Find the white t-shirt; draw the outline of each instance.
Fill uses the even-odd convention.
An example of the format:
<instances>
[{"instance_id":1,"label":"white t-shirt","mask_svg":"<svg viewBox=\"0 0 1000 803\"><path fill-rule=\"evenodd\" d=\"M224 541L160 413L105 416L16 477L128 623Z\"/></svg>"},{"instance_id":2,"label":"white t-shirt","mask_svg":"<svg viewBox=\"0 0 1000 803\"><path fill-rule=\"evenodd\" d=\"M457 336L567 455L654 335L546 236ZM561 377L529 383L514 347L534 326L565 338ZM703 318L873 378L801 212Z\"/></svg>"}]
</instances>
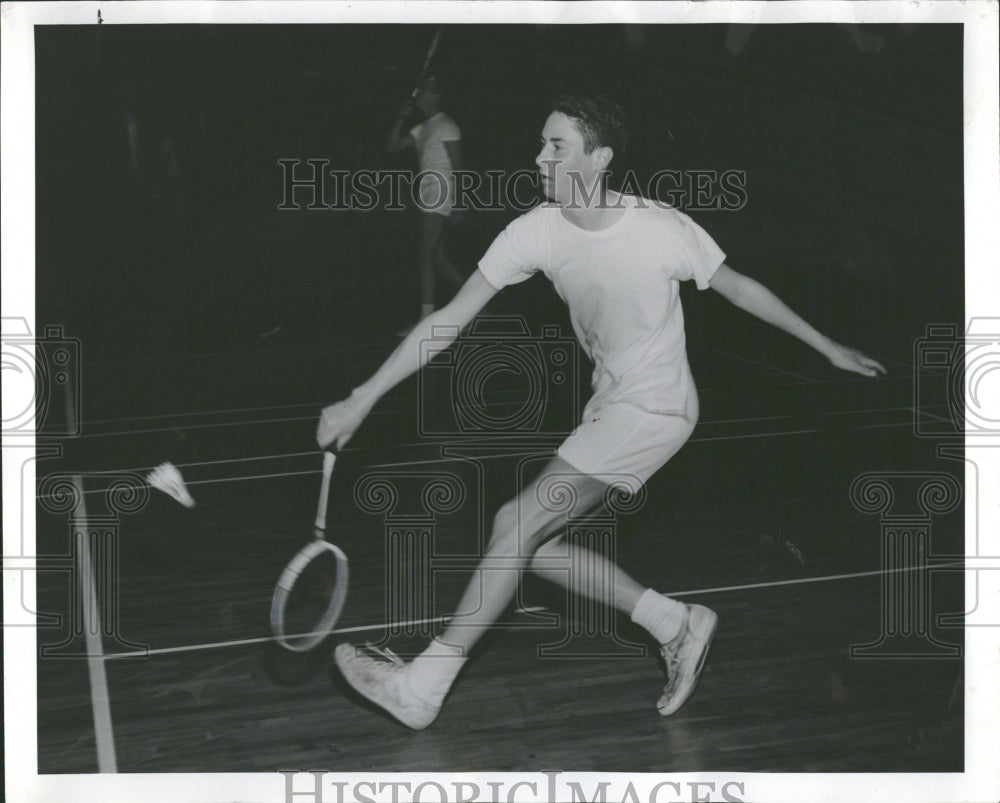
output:
<instances>
[{"instance_id":1,"label":"white t-shirt","mask_svg":"<svg viewBox=\"0 0 1000 803\"><path fill-rule=\"evenodd\" d=\"M586 231L567 221L557 205L545 203L511 222L494 241L478 265L486 280L497 289L526 280L539 270L550 279L561 298L567 303L574 331L595 366L592 379L594 392L588 410L623 400L650 412L683 415L690 412L688 401L695 389L686 354L683 316L679 295L679 281L691 279L703 290L726 256L708 234L685 214L638 197L622 195L625 212L611 227L598 231Z\"/></svg>"},{"instance_id":2,"label":"white t-shirt","mask_svg":"<svg viewBox=\"0 0 1000 803\"><path fill-rule=\"evenodd\" d=\"M437 171L447 175L451 172L452 166L444 145L445 141L461 141L460 129L451 117L443 112L438 112L409 131L415 142L420 171Z\"/></svg>"}]
</instances>

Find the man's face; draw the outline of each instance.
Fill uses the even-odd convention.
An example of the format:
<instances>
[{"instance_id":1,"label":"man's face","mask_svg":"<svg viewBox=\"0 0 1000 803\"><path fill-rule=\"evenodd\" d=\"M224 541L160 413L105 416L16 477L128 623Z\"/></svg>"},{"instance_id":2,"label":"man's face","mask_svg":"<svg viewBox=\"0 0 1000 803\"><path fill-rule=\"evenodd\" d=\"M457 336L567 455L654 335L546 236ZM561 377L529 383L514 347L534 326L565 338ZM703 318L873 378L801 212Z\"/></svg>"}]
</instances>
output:
<instances>
[{"instance_id":1,"label":"man's face","mask_svg":"<svg viewBox=\"0 0 1000 803\"><path fill-rule=\"evenodd\" d=\"M429 114L440 99L436 89L435 82L433 77L428 77L421 83L415 99L417 105L425 115Z\"/></svg>"},{"instance_id":2,"label":"man's face","mask_svg":"<svg viewBox=\"0 0 1000 803\"><path fill-rule=\"evenodd\" d=\"M553 112L546 121L541 136L541 149L535 160L543 180L543 189L547 197L564 206L584 204L592 194L602 172L610 159L610 148L595 148L590 154L586 153L582 134L573 120L559 112Z\"/></svg>"}]
</instances>

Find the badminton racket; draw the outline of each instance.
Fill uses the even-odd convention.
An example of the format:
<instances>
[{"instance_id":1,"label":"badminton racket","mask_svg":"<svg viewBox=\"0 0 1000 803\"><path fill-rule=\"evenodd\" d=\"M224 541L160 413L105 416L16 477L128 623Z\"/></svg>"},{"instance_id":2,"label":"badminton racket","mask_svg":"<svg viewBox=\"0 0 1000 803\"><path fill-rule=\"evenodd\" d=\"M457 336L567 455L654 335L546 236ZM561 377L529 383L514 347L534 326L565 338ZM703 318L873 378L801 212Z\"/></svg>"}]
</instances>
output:
<instances>
[{"instance_id":1,"label":"badminton racket","mask_svg":"<svg viewBox=\"0 0 1000 803\"><path fill-rule=\"evenodd\" d=\"M411 99L416 97L419 92L420 86L427 75L440 42L443 30L440 26L436 31L431 43L426 54L423 66L416 80L415 85L411 94Z\"/></svg>"},{"instance_id":2,"label":"badminton racket","mask_svg":"<svg viewBox=\"0 0 1000 803\"><path fill-rule=\"evenodd\" d=\"M333 452L328 451L323 454L323 470L318 504L312 539L290 561L278 579L273 593L270 616L272 632L276 640L285 648L295 652L308 652L324 640L336 623L346 599L348 580L348 563L346 555L334 544L326 540L325 533L330 481L336 457ZM304 621L306 629L290 635L292 620L297 623Z\"/></svg>"}]
</instances>

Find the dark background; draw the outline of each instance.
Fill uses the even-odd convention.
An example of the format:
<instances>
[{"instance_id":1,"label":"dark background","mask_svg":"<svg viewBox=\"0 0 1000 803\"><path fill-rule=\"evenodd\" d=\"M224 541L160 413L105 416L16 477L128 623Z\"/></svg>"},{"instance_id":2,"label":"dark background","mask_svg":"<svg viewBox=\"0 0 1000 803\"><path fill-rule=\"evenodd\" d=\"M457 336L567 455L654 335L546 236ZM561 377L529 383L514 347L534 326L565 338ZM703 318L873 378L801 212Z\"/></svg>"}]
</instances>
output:
<instances>
[{"instance_id":1,"label":"dark background","mask_svg":"<svg viewBox=\"0 0 1000 803\"><path fill-rule=\"evenodd\" d=\"M163 26L37 27L37 321L59 323L81 344L81 442L103 468L151 464L175 455L176 428L188 435L205 414L231 410L265 429L273 407L297 405L298 428L254 440L261 453L309 450L317 409L345 394L380 364L418 310L417 211L310 211L300 190L298 211L280 211L285 181L278 159L327 159L335 170L414 168L413 154L386 154L384 140L434 34L434 27L399 25L281 26ZM784 415L787 430L828 429L816 416L851 411L861 428L894 420L899 441L877 450L862 431L857 464L869 470L920 467L934 445L912 437L915 345L930 324L961 324L963 317L962 29L960 25L854 26L812 24L757 26L446 26L434 65L448 93L447 108L462 128L466 167L482 171L531 169L550 99L562 91L604 92L620 100L631 120L630 146L614 166L644 179L663 169L745 171L747 203L738 211L688 211L727 252L730 265L763 281L824 334L873 354L890 369L874 384L837 372L802 344L686 284L683 289L690 361L702 396L702 435L710 423ZM844 494L851 441L838 431L831 452L780 446L774 439L751 439L731 460L756 467L751 477L734 477L733 496L748 495L761 511L804 481L828 494ZM572 337L565 309L543 277L501 292L487 312L523 315L533 334L550 322ZM411 379L382 405L383 421L361 430L353 446L362 449L414 440L424 403ZM453 233L453 255L466 274L517 209L469 213ZM218 457L249 446L245 427L204 433L203 450ZM133 456L114 435L150 431ZM135 167L130 169L127 122L136 131ZM589 366L580 365L579 396L586 399ZM566 411L551 401L547 424ZM727 46L749 32L742 48Z\"/></svg>"},{"instance_id":2,"label":"dark background","mask_svg":"<svg viewBox=\"0 0 1000 803\"><path fill-rule=\"evenodd\" d=\"M281 326L270 347L340 348L405 323L417 306L413 214L306 211L279 211L283 177L277 159L324 158L341 170L412 168L412 156L386 154L384 139L434 33L432 27L393 25L293 26L164 26L38 27L37 32L37 307L39 323L62 320L84 343L88 366L110 359L150 360L260 347L262 334ZM467 167L484 171L531 169L548 102L559 91L603 92L619 99L630 117L630 148L614 165L644 178L661 169L746 170L747 205L737 212L690 212L721 244L733 266L763 280L824 332L874 352L902 354L929 321L960 321L963 294L961 25L867 26L863 35L880 37L881 50L861 50L846 25L758 25L738 56L726 49L728 26L447 26L435 64L448 93L447 108L462 128ZM516 210L471 214L453 238L465 272ZM509 293L511 310L531 302L558 319L543 279ZM187 400L154 396L142 402L157 413L188 409ZM136 171L130 172L126 125L131 118L137 133ZM688 318L714 313L714 301L688 302ZM699 335L689 338L696 375L702 375ZM374 364L362 363L354 382Z\"/></svg>"}]
</instances>

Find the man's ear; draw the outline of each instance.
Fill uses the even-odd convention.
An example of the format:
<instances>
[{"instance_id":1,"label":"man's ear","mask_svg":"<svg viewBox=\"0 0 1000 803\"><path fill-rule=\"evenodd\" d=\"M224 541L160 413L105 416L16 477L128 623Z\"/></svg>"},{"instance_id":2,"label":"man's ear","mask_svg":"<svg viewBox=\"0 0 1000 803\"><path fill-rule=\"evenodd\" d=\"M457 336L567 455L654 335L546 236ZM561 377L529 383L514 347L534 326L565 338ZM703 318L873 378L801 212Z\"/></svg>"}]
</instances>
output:
<instances>
[{"instance_id":1,"label":"man's ear","mask_svg":"<svg viewBox=\"0 0 1000 803\"><path fill-rule=\"evenodd\" d=\"M614 156L613 150L608 146L603 146L595 149L592 155L595 167L601 171L606 170Z\"/></svg>"}]
</instances>

